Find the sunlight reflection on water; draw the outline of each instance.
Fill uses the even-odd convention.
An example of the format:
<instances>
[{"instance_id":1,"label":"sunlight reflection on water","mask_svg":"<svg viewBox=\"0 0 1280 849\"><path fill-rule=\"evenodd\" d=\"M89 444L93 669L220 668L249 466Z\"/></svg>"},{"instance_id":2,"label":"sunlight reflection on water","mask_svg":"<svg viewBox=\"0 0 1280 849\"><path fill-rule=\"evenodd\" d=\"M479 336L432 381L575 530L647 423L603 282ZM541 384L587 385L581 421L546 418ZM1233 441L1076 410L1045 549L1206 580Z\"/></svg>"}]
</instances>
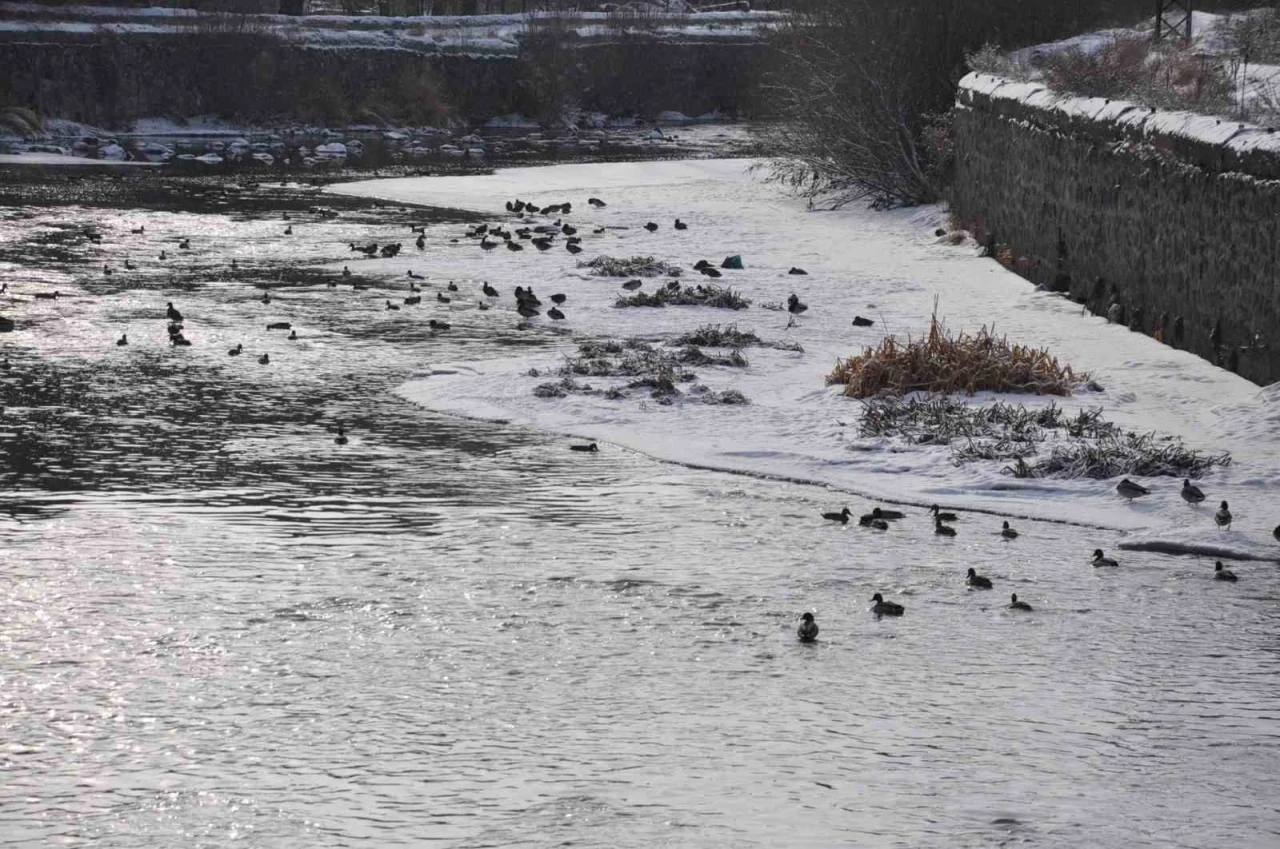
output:
<instances>
[{"instance_id":1,"label":"sunlight reflection on water","mask_svg":"<svg viewBox=\"0 0 1280 849\"><path fill-rule=\"evenodd\" d=\"M340 846L367 839L382 845L875 846L1270 846L1280 840L1272 783L1279 761L1275 582L1268 566L1241 566L1236 587L1207 580L1210 562L1124 552L1122 569L1100 573L1086 564L1093 547L1114 548L1114 535L1026 522L1017 542L1000 540L992 517L963 516L956 540L938 539L919 510L885 534L817 519L845 499L822 489L674 468L614 449L585 457L534 433L428 415L389 391L419 367L509 345L476 327L443 337L381 310L384 293L280 286L278 310L264 309L251 285L214 279L201 266L176 274L183 310L201 345L176 352L163 344L169 270L147 270L140 286L111 288L62 259L23 281L25 289L56 278L72 295L25 310L31 326L3 341L10 368L0 376L9 464L28 462L0 496L1 678L0 841L13 845L90 842L103 846ZM47 211L121 229L146 220L148 256L175 232L199 228L211 257L266 232L263 221L140 212L112 221L104 210ZM288 243L302 263L374 230L339 220L320 234ZM902 620L874 620L867 607L878 590L908 607ZM813 609L823 633L815 646L795 642L796 616ZM304 329L297 344L259 329L280 314ZM238 341L273 354L270 369L224 352ZM991 593L963 588L969 565L996 581ZM1037 607L1029 616L1003 609L1010 591ZM33 230L27 219L5 223L12 241ZM342 420L351 444L334 446L331 427ZM134 344L118 351L111 343L126 324Z\"/></svg>"}]
</instances>

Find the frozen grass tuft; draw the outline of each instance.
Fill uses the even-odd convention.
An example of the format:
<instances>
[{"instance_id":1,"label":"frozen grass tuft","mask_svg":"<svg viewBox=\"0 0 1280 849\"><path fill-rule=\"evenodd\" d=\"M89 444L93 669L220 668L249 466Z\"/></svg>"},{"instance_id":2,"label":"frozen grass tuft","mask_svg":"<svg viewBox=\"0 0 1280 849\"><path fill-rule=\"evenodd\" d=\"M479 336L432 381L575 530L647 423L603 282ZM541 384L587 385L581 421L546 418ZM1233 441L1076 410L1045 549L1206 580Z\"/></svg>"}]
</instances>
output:
<instances>
[{"instance_id":1,"label":"frozen grass tuft","mask_svg":"<svg viewBox=\"0 0 1280 849\"><path fill-rule=\"evenodd\" d=\"M803 349L798 343L790 341L766 342L751 331L740 331L735 323L725 326L718 324L708 324L699 327L695 330L677 337L667 344L678 346L720 347L727 348L766 347L803 353Z\"/></svg>"},{"instance_id":2,"label":"frozen grass tuft","mask_svg":"<svg viewBox=\"0 0 1280 849\"><path fill-rule=\"evenodd\" d=\"M1082 478L1103 479L1122 475L1197 478L1213 467L1230 465L1230 454L1205 454L1189 448L1178 438L1126 432L1117 425L1102 418L1101 409L1088 409L1070 416L1055 404L1035 409L1001 402L976 407L947 397L924 399L879 398L867 402L859 426L860 436L897 438L916 445L948 445L956 466L978 461L995 461L1009 463L1001 471L1018 478ZM1041 451L1050 442L1048 453Z\"/></svg>"},{"instance_id":3,"label":"frozen grass tuft","mask_svg":"<svg viewBox=\"0 0 1280 849\"><path fill-rule=\"evenodd\" d=\"M752 301L731 289L712 285L699 284L693 287L669 285L649 293L640 292L630 296L620 296L616 302L614 307L664 307L668 305L679 306L703 306L735 310L746 309Z\"/></svg>"},{"instance_id":4,"label":"frozen grass tuft","mask_svg":"<svg viewBox=\"0 0 1280 849\"><path fill-rule=\"evenodd\" d=\"M1076 374L1070 367L1061 364L1044 349L1009 344L1007 337L997 337L984 326L977 334L953 336L940 324L935 314L925 337L901 343L888 336L875 348L867 347L861 355L840 361L827 379L827 384L843 384L845 396L860 398L906 394L919 391L935 393L1016 392L1070 396L1073 386L1088 379L1087 373Z\"/></svg>"},{"instance_id":5,"label":"frozen grass tuft","mask_svg":"<svg viewBox=\"0 0 1280 849\"><path fill-rule=\"evenodd\" d=\"M692 383L698 378L686 365L736 368L745 368L749 363L738 349L731 350L727 355L708 354L696 346L687 345L677 350L658 348L642 339L624 340L603 340L582 342L576 355L566 357L559 370L560 381L540 384L534 390L535 397L560 398L572 393L601 394L611 400L618 400L631 396L629 390L648 389L648 395L663 404L683 394L677 386ZM698 384L692 391L706 403L727 404L747 403L745 397L733 389L718 394ZM627 378L626 384L612 386L600 393L586 384L577 383L576 377Z\"/></svg>"},{"instance_id":6,"label":"frozen grass tuft","mask_svg":"<svg viewBox=\"0 0 1280 849\"><path fill-rule=\"evenodd\" d=\"M591 260L577 263L579 268L591 268L595 276L620 277L635 277L680 276L682 269L678 266L669 264L650 256L634 256L627 258L617 258L606 255L601 255Z\"/></svg>"}]
</instances>

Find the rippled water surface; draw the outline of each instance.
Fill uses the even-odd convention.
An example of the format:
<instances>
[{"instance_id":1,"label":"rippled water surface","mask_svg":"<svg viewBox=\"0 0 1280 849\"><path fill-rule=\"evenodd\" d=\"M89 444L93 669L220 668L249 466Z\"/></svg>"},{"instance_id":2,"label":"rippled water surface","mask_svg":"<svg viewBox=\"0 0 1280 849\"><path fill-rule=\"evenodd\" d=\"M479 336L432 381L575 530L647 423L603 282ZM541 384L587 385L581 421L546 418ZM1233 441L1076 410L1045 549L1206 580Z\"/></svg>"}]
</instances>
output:
<instances>
[{"instance_id":1,"label":"rippled water surface","mask_svg":"<svg viewBox=\"0 0 1280 849\"><path fill-rule=\"evenodd\" d=\"M0 210L0 310L20 325L0 339L4 490L0 491L0 843L24 846L544 846L1280 846L1280 661L1274 565L1240 565L1236 586L1209 581L1210 562L1122 552L1120 569L1098 572L1086 562L1093 547L1114 548L1114 536L1064 525L1024 524L1016 542L997 537L998 517L962 516L956 540L937 538L919 509L885 534L820 521L846 497L819 489L665 466L606 446L597 456L570 452L565 441L496 425L439 418L398 399L393 388L433 363L544 343L539 331L496 330L475 312L450 310L448 334L427 329L429 310L385 310L407 288L358 266L368 291L295 270L344 257L347 242L404 234L406 217L437 234L459 229L458 215L349 209L283 240L279 212L16 207ZM179 302L194 346L175 350L165 344L164 302ZM867 600L878 590L908 607L902 620L875 620ZM816 646L796 643L796 616L813 609L823 632ZM962 575L972 565L996 581L994 592L966 591ZM1010 591L1036 606L1030 615L1004 610ZM274 320L292 321L300 339L264 330ZM351 431L347 446L332 442L338 421Z\"/></svg>"}]
</instances>

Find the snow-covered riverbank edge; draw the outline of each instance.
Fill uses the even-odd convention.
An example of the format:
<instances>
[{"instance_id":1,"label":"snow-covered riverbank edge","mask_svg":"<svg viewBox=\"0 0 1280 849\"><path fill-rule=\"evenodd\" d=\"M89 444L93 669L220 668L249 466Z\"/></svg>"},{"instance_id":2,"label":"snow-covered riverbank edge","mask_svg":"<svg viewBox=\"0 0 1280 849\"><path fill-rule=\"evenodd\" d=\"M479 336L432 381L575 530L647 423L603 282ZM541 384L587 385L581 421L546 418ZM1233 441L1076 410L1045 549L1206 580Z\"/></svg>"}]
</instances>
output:
<instances>
[{"instance_id":1,"label":"snow-covered riverbank edge","mask_svg":"<svg viewBox=\"0 0 1280 849\"><path fill-rule=\"evenodd\" d=\"M698 260L742 254L746 268L720 279L753 300L751 308L736 312L690 307L616 309L617 280L589 276L559 244L553 251L483 251L456 231L430 232L424 252L408 252L380 267L399 278L413 268L435 288L455 279L465 293L446 309L456 327L516 321L510 291L517 285L532 285L543 299L553 291L567 294L564 344L554 351L480 361L431 364L431 375L401 388L406 398L438 412L519 423L540 429L607 441L666 460L711 468L814 482L871 498L1073 522L1126 531L1129 544L1158 544L1237 557L1280 557L1271 530L1280 519L1280 387L1263 389L1184 352L1084 314L1070 301L1040 292L967 246L944 245L932 234L943 215L939 209L885 214L856 209L819 213L749 177L745 159L511 169L480 177L372 181L335 187L333 191L488 212L498 221L512 221L502 204L516 197L575 204L570 219L586 238L582 258L644 254L690 267ZM1116 494L1113 481L1018 480L1000 473L1001 463L952 464L950 450L856 439L859 404L823 384L835 361L879 340L885 333L920 334L936 299L950 329L971 331L990 324L1017 343L1043 346L1078 370L1089 371L1104 389L1065 399L1012 396L1005 399L1030 405L1054 401L1069 410L1101 406L1107 417L1132 430L1178 435L1196 450L1232 452L1234 463L1199 480L1211 503L1229 499L1237 520L1229 532L1216 529L1209 507L1190 508L1179 497L1180 481L1169 478L1143 480L1154 493L1130 505ZM805 352L751 348L746 370L698 369L699 380L715 389L738 388L753 402L748 407L711 406L687 397L668 407L634 399L611 401L598 395L535 399L529 369L555 369L580 338L644 336L659 339L709 323L734 323L771 341L798 342ZM761 308L795 293L811 308L788 330L786 313ZM474 309L481 281L489 281L502 292L501 307L483 313ZM857 313L876 320L870 329L850 326ZM987 532L998 525L974 519L974 532ZM585 202L592 195L610 204L595 210ZM672 230L675 215L689 223L688 231ZM808 270L806 277L787 274L792 265ZM641 227L650 220L662 225L654 234Z\"/></svg>"}]
</instances>

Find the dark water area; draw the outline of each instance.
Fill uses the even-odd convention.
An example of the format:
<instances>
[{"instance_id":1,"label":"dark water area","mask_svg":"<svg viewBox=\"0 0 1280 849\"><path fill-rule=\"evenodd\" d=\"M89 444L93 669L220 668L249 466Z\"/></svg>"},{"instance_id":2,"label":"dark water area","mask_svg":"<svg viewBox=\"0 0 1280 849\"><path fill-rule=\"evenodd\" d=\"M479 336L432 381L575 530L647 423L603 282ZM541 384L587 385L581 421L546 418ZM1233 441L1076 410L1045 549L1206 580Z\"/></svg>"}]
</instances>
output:
<instances>
[{"instance_id":1,"label":"dark water area","mask_svg":"<svg viewBox=\"0 0 1280 849\"><path fill-rule=\"evenodd\" d=\"M131 176L0 187L0 313L16 324L0 341L0 844L126 847L561 846L1274 846L1280 840L1277 606L1268 567L1239 567L1239 587L1208 580L1205 561L1125 551L1120 570L1093 570L1081 550L1115 548L1116 534L1026 522L1013 544L999 538L991 517L962 515L956 540L940 540L918 510L885 535L819 520L848 496L814 487L667 466L605 445L597 455L569 451L569 441L513 427L437 416L400 398L395 388L439 363L499 356L563 339L550 327L520 330L509 295L485 312L476 307L480 280L455 280L457 296L430 273L430 258L475 219L467 213L313 195L314 187ZM421 282L390 275L348 245L413 240L412 226L425 227ZM902 620L876 620L866 608L877 590L907 605ZM823 632L814 646L795 641L796 616L813 609ZM189 348L168 343L166 302L180 308ZM964 589L963 573L974 564L997 583L990 593ZM1033 603L1031 615L1005 609L1009 591Z\"/></svg>"}]
</instances>

